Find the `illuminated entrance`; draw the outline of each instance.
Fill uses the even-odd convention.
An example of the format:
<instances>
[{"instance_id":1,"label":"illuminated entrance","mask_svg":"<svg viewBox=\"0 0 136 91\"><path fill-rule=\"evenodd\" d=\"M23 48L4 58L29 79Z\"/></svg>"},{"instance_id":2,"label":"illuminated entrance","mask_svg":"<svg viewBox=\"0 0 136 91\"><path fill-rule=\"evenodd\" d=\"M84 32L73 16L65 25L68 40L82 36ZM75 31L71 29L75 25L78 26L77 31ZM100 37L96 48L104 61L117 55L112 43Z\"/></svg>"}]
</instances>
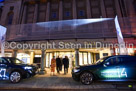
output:
<instances>
[{"instance_id":1,"label":"illuminated entrance","mask_svg":"<svg viewBox=\"0 0 136 91\"><path fill-rule=\"evenodd\" d=\"M103 51L99 52L100 51L95 51L95 49L91 49L91 52L90 50L89 52L90 49L86 50L84 50L80 49L79 52L79 65L87 65L94 64L96 61L97 60L102 57L106 55L107 57L109 55L110 56L109 52L110 50ZM51 60L54 55L57 59L58 55L62 60L65 56L68 56L69 60L69 66L70 68L75 67L76 63L75 52L74 50L54 50L56 51L50 50L52 51L47 51L46 54L46 58L45 67L49 68L51 64Z\"/></svg>"},{"instance_id":2,"label":"illuminated entrance","mask_svg":"<svg viewBox=\"0 0 136 91\"><path fill-rule=\"evenodd\" d=\"M65 56L68 56L69 60L69 67L72 68L75 64L75 60L74 62L75 58L75 54L72 50L71 52L69 51L60 51L62 52L59 51L57 52L47 52L46 55L46 67L50 67L51 63L51 58L52 60L53 54L57 59L58 55L62 60Z\"/></svg>"}]
</instances>

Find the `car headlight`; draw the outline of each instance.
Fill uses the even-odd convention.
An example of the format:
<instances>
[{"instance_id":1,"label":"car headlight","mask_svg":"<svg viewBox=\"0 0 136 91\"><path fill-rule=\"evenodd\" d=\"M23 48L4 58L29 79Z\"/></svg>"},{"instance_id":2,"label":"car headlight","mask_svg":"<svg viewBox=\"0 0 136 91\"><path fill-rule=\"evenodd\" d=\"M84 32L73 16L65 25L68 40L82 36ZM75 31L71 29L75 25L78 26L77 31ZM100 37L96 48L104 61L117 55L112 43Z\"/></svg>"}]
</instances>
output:
<instances>
[{"instance_id":1,"label":"car headlight","mask_svg":"<svg viewBox=\"0 0 136 91\"><path fill-rule=\"evenodd\" d=\"M26 69L28 70L33 68L31 67L27 67L29 66L23 68Z\"/></svg>"},{"instance_id":2,"label":"car headlight","mask_svg":"<svg viewBox=\"0 0 136 91\"><path fill-rule=\"evenodd\" d=\"M73 70L75 74L76 73L80 71L80 69L75 69Z\"/></svg>"}]
</instances>

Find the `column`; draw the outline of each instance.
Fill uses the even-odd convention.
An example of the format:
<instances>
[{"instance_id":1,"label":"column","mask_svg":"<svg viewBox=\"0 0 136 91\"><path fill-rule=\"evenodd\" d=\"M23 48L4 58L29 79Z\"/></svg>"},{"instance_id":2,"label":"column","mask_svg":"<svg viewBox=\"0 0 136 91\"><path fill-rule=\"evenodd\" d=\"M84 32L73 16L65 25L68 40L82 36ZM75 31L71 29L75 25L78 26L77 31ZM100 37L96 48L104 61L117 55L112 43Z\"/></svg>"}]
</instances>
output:
<instances>
[{"instance_id":1,"label":"column","mask_svg":"<svg viewBox=\"0 0 136 91\"><path fill-rule=\"evenodd\" d=\"M76 2L77 1L73 0L73 19L77 19L77 15L76 8Z\"/></svg>"},{"instance_id":2,"label":"column","mask_svg":"<svg viewBox=\"0 0 136 91\"><path fill-rule=\"evenodd\" d=\"M101 2L100 1L101 7L102 18L106 18L106 13L105 9L104 2L103 0L100 0Z\"/></svg>"},{"instance_id":3,"label":"column","mask_svg":"<svg viewBox=\"0 0 136 91\"><path fill-rule=\"evenodd\" d=\"M48 0L47 4L46 17L46 21L50 21L49 20L50 16L49 18L50 12L50 2Z\"/></svg>"},{"instance_id":4,"label":"column","mask_svg":"<svg viewBox=\"0 0 136 91\"><path fill-rule=\"evenodd\" d=\"M62 0L60 0L59 5L59 20L62 20L63 18L63 7Z\"/></svg>"},{"instance_id":5,"label":"column","mask_svg":"<svg viewBox=\"0 0 136 91\"><path fill-rule=\"evenodd\" d=\"M24 6L23 15L22 19L21 24L24 24L26 19L27 6L26 3Z\"/></svg>"},{"instance_id":6,"label":"column","mask_svg":"<svg viewBox=\"0 0 136 91\"><path fill-rule=\"evenodd\" d=\"M41 65L40 74L42 75L46 73L45 68L45 62L46 58L45 60L46 55L46 51L45 50L41 50L42 53L41 58Z\"/></svg>"},{"instance_id":7,"label":"column","mask_svg":"<svg viewBox=\"0 0 136 91\"><path fill-rule=\"evenodd\" d=\"M115 0L115 5L117 14L120 18L122 15L121 14L121 10L119 4L119 0Z\"/></svg>"},{"instance_id":8,"label":"column","mask_svg":"<svg viewBox=\"0 0 136 91\"><path fill-rule=\"evenodd\" d=\"M27 8L27 4L25 4L24 7L23 14L20 27L19 33L21 37L22 35L23 37L24 33L23 28L26 26L24 26L26 19Z\"/></svg>"},{"instance_id":9,"label":"column","mask_svg":"<svg viewBox=\"0 0 136 91\"><path fill-rule=\"evenodd\" d=\"M36 2L35 6L34 17L32 27L33 25L32 30L32 32L36 31L36 24L35 23L37 22L38 14L38 4Z\"/></svg>"},{"instance_id":10,"label":"column","mask_svg":"<svg viewBox=\"0 0 136 91\"><path fill-rule=\"evenodd\" d=\"M31 51L30 54L30 64L33 64L34 58L34 51Z\"/></svg>"},{"instance_id":11,"label":"column","mask_svg":"<svg viewBox=\"0 0 136 91\"><path fill-rule=\"evenodd\" d=\"M63 20L63 7L62 0L60 0L59 5L59 20ZM59 21L58 30L62 30L62 23L60 22Z\"/></svg>"},{"instance_id":12,"label":"column","mask_svg":"<svg viewBox=\"0 0 136 91\"><path fill-rule=\"evenodd\" d=\"M86 0L87 10L87 18L91 18L91 12L90 1L88 0Z\"/></svg>"},{"instance_id":13,"label":"column","mask_svg":"<svg viewBox=\"0 0 136 91\"><path fill-rule=\"evenodd\" d=\"M35 6L34 17L34 18L33 22L36 23L37 22L38 10L38 4L36 2Z\"/></svg>"},{"instance_id":14,"label":"column","mask_svg":"<svg viewBox=\"0 0 136 91\"><path fill-rule=\"evenodd\" d=\"M17 50L13 50L12 57L17 57Z\"/></svg>"},{"instance_id":15,"label":"column","mask_svg":"<svg viewBox=\"0 0 136 91\"><path fill-rule=\"evenodd\" d=\"M75 65L78 66L79 66L79 49L75 49Z\"/></svg>"},{"instance_id":16,"label":"column","mask_svg":"<svg viewBox=\"0 0 136 91\"><path fill-rule=\"evenodd\" d=\"M100 58L103 58L103 51L101 51L99 52Z\"/></svg>"}]
</instances>

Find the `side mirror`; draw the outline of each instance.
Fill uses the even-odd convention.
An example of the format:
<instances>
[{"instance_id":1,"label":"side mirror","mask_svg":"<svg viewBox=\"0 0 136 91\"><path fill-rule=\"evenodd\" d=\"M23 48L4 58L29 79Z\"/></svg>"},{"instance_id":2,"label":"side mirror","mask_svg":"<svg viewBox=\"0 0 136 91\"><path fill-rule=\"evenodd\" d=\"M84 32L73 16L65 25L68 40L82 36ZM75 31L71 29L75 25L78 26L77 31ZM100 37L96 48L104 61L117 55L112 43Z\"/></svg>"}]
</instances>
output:
<instances>
[{"instance_id":1,"label":"side mirror","mask_svg":"<svg viewBox=\"0 0 136 91\"><path fill-rule=\"evenodd\" d=\"M110 64L110 62L106 62L102 65L105 67L109 66Z\"/></svg>"}]
</instances>

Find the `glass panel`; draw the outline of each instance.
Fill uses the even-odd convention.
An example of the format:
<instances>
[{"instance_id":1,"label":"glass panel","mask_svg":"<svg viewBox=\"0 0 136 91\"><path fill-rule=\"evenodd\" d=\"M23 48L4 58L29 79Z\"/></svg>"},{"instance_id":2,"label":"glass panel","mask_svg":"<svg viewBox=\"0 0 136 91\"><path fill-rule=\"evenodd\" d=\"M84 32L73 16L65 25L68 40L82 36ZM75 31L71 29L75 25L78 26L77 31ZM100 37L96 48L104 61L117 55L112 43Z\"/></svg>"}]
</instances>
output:
<instances>
[{"instance_id":1,"label":"glass panel","mask_svg":"<svg viewBox=\"0 0 136 91\"><path fill-rule=\"evenodd\" d=\"M82 53L79 53L79 65L83 65L83 60Z\"/></svg>"},{"instance_id":2,"label":"glass panel","mask_svg":"<svg viewBox=\"0 0 136 91\"><path fill-rule=\"evenodd\" d=\"M84 65L87 65L88 63L88 58L87 53L83 53L84 58L83 62L84 60Z\"/></svg>"},{"instance_id":3,"label":"glass panel","mask_svg":"<svg viewBox=\"0 0 136 91\"><path fill-rule=\"evenodd\" d=\"M92 58L91 53L88 53L88 63L91 64L92 64Z\"/></svg>"},{"instance_id":4,"label":"glass panel","mask_svg":"<svg viewBox=\"0 0 136 91\"><path fill-rule=\"evenodd\" d=\"M49 63L49 53L47 53L46 56L46 67L48 67Z\"/></svg>"}]
</instances>

